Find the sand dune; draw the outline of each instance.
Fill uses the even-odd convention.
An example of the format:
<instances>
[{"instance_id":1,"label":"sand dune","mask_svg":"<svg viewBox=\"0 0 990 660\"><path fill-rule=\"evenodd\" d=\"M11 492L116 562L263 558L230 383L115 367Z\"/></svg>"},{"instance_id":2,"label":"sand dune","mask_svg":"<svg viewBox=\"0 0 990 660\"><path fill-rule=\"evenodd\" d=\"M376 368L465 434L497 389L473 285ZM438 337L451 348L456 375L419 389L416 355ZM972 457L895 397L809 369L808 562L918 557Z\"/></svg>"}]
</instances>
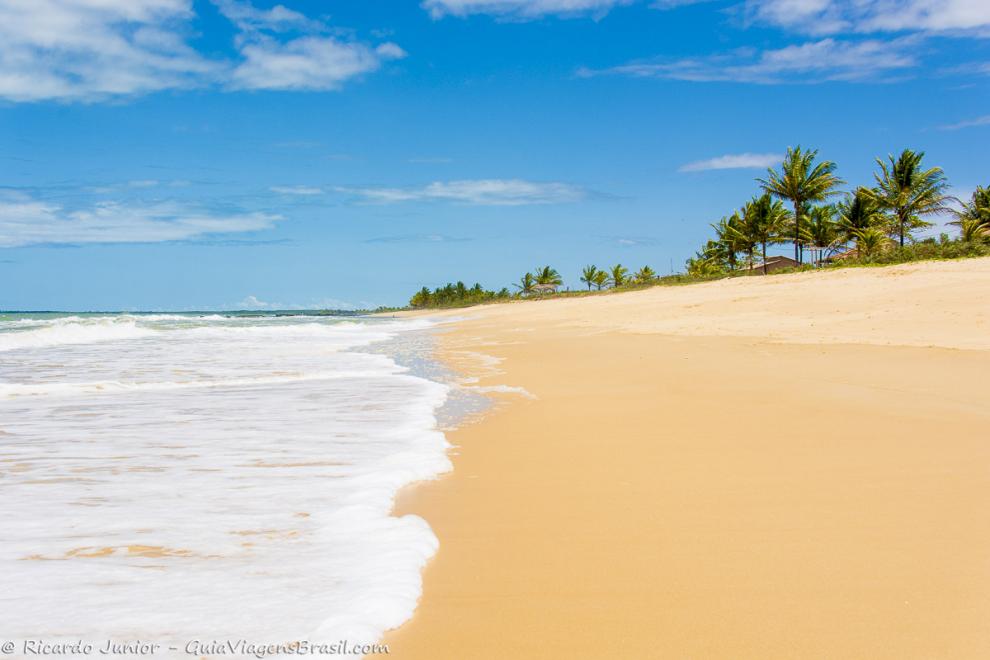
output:
<instances>
[{"instance_id":1,"label":"sand dune","mask_svg":"<svg viewBox=\"0 0 990 660\"><path fill-rule=\"evenodd\" d=\"M990 364L990 259L733 280L607 296L507 304L434 315L459 319L441 338L441 355L483 387L524 388L531 398L508 388L486 418L453 433L453 474L407 492L397 510L424 515L441 539L441 549L425 574L424 598L413 620L387 638L395 658L978 658L990 657L990 531L985 510L990 493L990 412L985 391Z\"/></svg>"}]
</instances>

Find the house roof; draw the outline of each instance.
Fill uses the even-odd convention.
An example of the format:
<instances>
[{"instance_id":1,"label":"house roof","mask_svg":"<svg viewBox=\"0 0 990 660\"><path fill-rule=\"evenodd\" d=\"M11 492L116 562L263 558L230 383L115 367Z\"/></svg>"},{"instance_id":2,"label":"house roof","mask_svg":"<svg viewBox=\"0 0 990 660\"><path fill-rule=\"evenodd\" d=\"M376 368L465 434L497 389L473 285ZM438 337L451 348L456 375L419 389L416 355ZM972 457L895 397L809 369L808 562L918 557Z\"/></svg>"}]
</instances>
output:
<instances>
[{"instance_id":1,"label":"house roof","mask_svg":"<svg viewBox=\"0 0 990 660\"><path fill-rule=\"evenodd\" d=\"M765 262L768 266L780 263L784 263L792 265L798 265L798 262L791 258L782 255L776 256L768 257ZM740 269L745 271L752 270L762 269L763 265L763 261L758 263L755 263L751 266L745 266Z\"/></svg>"}]
</instances>

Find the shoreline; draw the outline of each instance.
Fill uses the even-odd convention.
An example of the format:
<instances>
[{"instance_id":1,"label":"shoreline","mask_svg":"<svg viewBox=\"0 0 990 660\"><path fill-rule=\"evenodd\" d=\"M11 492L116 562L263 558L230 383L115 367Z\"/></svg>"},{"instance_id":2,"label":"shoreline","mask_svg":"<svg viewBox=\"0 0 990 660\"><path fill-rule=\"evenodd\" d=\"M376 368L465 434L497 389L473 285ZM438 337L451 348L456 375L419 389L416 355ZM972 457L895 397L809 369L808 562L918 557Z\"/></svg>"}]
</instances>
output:
<instances>
[{"instance_id":1,"label":"shoreline","mask_svg":"<svg viewBox=\"0 0 990 660\"><path fill-rule=\"evenodd\" d=\"M929 657L978 658L990 653L990 534L980 522L990 482L984 376L990 366L990 259L816 273L640 291L613 296L528 302L422 314L439 318L464 317L439 336L439 358L481 387L523 387L534 399L506 392L482 419L448 433L454 472L400 492L393 513L422 515L440 539L440 548L423 573L423 597L412 619L383 639L397 658L596 657ZM465 358L478 353L500 359L496 373Z\"/></svg>"}]
</instances>

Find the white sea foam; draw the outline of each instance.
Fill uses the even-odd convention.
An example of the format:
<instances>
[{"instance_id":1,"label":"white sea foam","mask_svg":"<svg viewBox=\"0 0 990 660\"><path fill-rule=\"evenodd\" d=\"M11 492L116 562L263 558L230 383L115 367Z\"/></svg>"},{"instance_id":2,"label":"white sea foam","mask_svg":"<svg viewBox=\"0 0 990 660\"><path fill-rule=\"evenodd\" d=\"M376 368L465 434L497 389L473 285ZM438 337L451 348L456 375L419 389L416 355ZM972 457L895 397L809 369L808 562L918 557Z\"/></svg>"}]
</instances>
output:
<instances>
[{"instance_id":1,"label":"white sea foam","mask_svg":"<svg viewBox=\"0 0 990 660\"><path fill-rule=\"evenodd\" d=\"M414 480L429 479L449 469L445 438L436 428L435 412L447 395L447 387L412 375L385 355L351 350L428 325L420 321L344 321L318 318L238 319L158 315L89 317L0 321L0 444L0 506L5 513L0 551L0 609L7 638L149 639L182 646L191 639L241 639L267 644L295 640L373 642L411 616L420 592L420 571L439 544L426 522L416 516L390 516L395 491Z\"/></svg>"},{"instance_id":2,"label":"white sea foam","mask_svg":"<svg viewBox=\"0 0 990 660\"><path fill-rule=\"evenodd\" d=\"M536 399L537 397L521 386L497 385L486 386L468 385L460 385L460 389L481 393L489 393L516 394L531 399Z\"/></svg>"},{"instance_id":3,"label":"white sea foam","mask_svg":"<svg viewBox=\"0 0 990 660\"><path fill-rule=\"evenodd\" d=\"M41 348L66 344L78 344L120 340L147 336L153 332L150 328L140 327L134 319L106 317L88 322L77 317L67 317L46 323L30 320L26 323L18 323L16 328L0 334L0 352L30 348Z\"/></svg>"}]
</instances>

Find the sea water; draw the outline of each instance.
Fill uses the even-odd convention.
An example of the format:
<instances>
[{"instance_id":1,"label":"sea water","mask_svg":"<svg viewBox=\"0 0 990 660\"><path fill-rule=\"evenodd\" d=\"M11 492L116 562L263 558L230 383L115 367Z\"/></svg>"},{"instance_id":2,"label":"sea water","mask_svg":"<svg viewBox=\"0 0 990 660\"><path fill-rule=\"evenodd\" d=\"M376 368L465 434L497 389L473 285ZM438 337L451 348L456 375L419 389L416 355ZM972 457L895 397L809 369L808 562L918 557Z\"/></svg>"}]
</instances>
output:
<instances>
[{"instance_id":1,"label":"sea water","mask_svg":"<svg viewBox=\"0 0 990 660\"><path fill-rule=\"evenodd\" d=\"M426 321L314 316L98 315L0 315L0 618L6 639L86 640L100 647L107 639L161 642L160 657L185 657L189 642L240 641L263 645L297 641L372 643L410 617L421 591L421 569L437 549L438 540L419 516L390 516L396 490L414 481L429 479L451 468L435 414L448 395L448 386L411 373L380 348L387 339L395 347L421 344Z\"/></svg>"}]
</instances>

